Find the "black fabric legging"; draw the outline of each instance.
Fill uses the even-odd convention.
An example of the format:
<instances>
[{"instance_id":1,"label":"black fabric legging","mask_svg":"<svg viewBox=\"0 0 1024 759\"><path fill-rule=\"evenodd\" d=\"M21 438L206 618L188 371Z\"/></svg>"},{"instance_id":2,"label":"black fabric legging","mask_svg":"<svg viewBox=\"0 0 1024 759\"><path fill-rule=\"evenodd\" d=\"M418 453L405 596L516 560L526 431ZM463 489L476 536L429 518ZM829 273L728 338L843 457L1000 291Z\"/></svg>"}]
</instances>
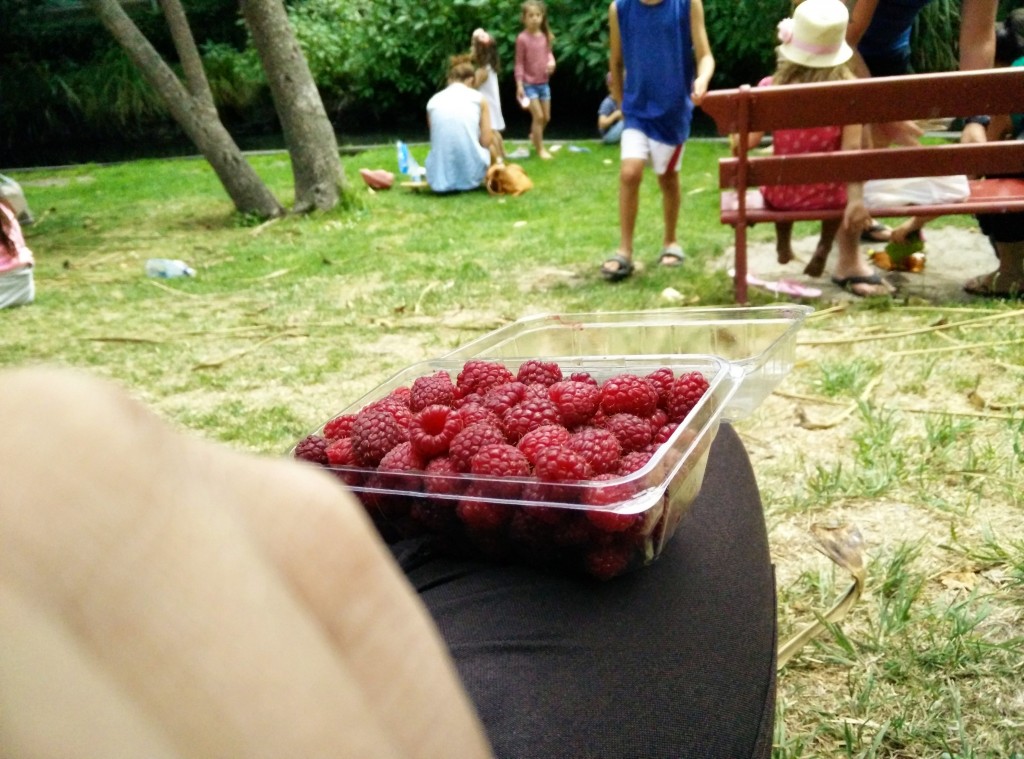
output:
<instances>
[{"instance_id":1,"label":"black fabric legging","mask_svg":"<svg viewBox=\"0 0 1024 759\"><path fill-rule=\"evenodd\" d=\"M520 567L434 557L421 541L409 540L393 545L395 555L436 621L500 759L721 757L727 759L770 756L775 702L776 599L774 579L760 497L746 451L732 427L723 425L712 447L702 490L660 558L649 566L605 583Z\"/></svg>"}]
</instances>

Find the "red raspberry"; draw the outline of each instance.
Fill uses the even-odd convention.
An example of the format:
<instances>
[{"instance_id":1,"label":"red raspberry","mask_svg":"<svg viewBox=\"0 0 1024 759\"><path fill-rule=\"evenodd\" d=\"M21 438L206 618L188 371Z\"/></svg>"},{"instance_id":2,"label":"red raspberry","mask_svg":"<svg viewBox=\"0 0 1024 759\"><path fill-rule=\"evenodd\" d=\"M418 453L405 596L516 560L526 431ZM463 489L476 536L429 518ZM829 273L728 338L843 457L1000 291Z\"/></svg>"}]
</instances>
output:
<instances>
[{"instance_id":1,"label":"red raspberry","mask_svg":"<svg viewBox=\"0 0 1024 759\"><path fill-rule=\"evenodd\" d=\"M665 403L665 409L669 416L670 421L679 422L683 420L701 398L710 385L701 373L696 371L684 374L675 380L670 391Z\"/></svg>"},{"instance_id":2,"label":"red raspberry","mask_svg":"<svg viewBox=\"0 0 1024 759\"><path fill-rule=\"evenodd\" d=\"M483 532L491 532L497 530L507 523L512 516L513 508L507 504L479 500L473 497L472 492L468 492L467 497L460 501L456 508L456 512L460 520L471 530Z\"/></svg>"},{"instance_id":3,"label":"red raspberry","mask_svg":"<svg viewBox=\"0 0 1024 759\"><path fill-rule=\"evenodd\" d=\"M637 487L635 483L627 481L587 488L581 500L585 504L595 506L607 506L627 500L636 492ZM613 533L625 531L641 520L641 514L623 514L612 511L597 509L590 509L585 512L587 520L602 532ZM609 473L599 475L593 479L597 481L609 481L618 479L618 475Z\"/></svg>"},{"instance_id":4,"label":"red raspberry","mask_svg":"<svg viewBox=\"0 0 1024 759\"><path fill-rule=\"evenodd\" d=\"M516 442L528 432L546 424L556 424L560 422L561 417L558 409L553 402L546 398L527 398L527 399L506 411L502 417L502 424L507 440L511 442Z\"/></svg>"},{"instance_id":5,"label":"red raspberry","mask_svg":"<svg viewBox=\"0 0 1024 759\"><path fill-rule=\"evenodd\" d=\"M352 442L350 438L345 437L331 442L327 447L325 452L328 464L331 466L356 466L357 464L353 451Z\"/></svg>"},{"instance_id":6,"label":"red raspberry","mask_svg":"<svg viewBox=\"0 0 1024 759\"><path fill-rule=\"evenodd\" d=\"M492 361L472 360L465 363L456 380L457 396L463 398L472 393L482 394L497 386L513 380L513 374L503 365Z\"/></svg>"},{"instance_id":7,"label":"red raspberry","mask_svg":"<svg viewBox=\"0 0 1024 759\"><path fill-rule=\"evenodd\" d=\"M545 362L538 359L532 359L524 362L520 366L517 373L517 381L527 384L537 384L549 386L562 380L563 376L560 368L556 362Z\"/></svg>"},{"instance_id":8,"label":"red raspberry","mask_svg":"<svg viewBox=\"0 0 1024 759\"><path fill-rule=\"evenodd\" d=\"M326 449L328 445L328 441L324 438L318 435L313 434L306 437L295 446L294 453L294 458L322 465L326 465L328 461L326 454Z\"/></svg>"},{"instance_id":9,"label":"red raspberry","mask_svg":"<svg viewBox=\"0 0 1024 759\"><path fill-rule=\"evenodd\" d=\"M677 422L668 422L659 428L655 433L652 439L652 444L659 446L667 442L678 427L679 423Z\"/></svg>"},{"instance_id":10,"label":"red raspberry","mask_svg":"<svg viewBox=\"0 0 1024 759\"><path fill-rule=\"evenodd\" d=\"M573 381L582 382L596 386L600 384L587 372L575 372L570 375L569 379Z\"/></svg>"},{"instance_id":11,"label":"red raspberry","mask_svg":"<svg viewBox=\"0 0 1024 759\"><path fill-rule=\"evenodd\" d=\"M510 408L522 401L527 395L527 386L520 382L514 381L499 386L488 391L484 396L482 402L483 407L495 414L499 418Z\"/></svg>"},{"instance_id":12,"label":"red raspberry","mask_svg":"<svg viewBox=\"0 0 1024 759\"><path fill-rule=\"evenodd\" d=\"M506 442L503 432L498 428L486 422L479 422L466 427L453 438L449 447L449 455L455 468L461 472L469 472L472 458L484 445Z\"/></svg>"},{"instance_id":13,"label":"red raspberry","mask_svg":"<svg viewBox=\"0 0 1024 759\"><path fill-rule=\"evenodd\" d=\"M425 467L425 490L430 493L440 495L451 495L459 493L466 487L466 481L456 469L449 456L443 455L430 460Z\"/></svg>"},{"instance_id":14,"label":"red raspberry","mask_svg":"<svg viewBox=\"0 0 1024 759\"><path fill-rule=\"evenodd\" d=\"M482 402L476 401L470 401L460 406L458 409L459 414L463 421L463 426L466 427L478 422L485 421L491 423L493 426L500 427L500 417L493 413L483 406Z\"/></svg>"},{"instance_id":15,"label":"red raspberry","mask_svg":"<svg viewBox=\"0 0 1024 759\"><path fill-rule=\"evenodd\" d=\"M555 383L551 385L548 391L549 397L559 410L563 424L568 427L574 427L587 423L593 416L600 404L601 393L597 386L583 382L569 380Z\"/></svg>"},{"instance_id":16,"label":"red raspberry","mask_svg":"<svg viewBox=\"0 0 1024 759\"><path fill-rule=\"evenodd\" d=\"M610 545L597 548L589 552L585 558L585 567L587 572L594 577L601 580L608 580L624 572L629 566L633 552L630 547L618 545Z\"/></svg>"},{"instance_id":17,"label":"red raspberry","mask_svg":"<svg viewBox=\"0 0 1024 759\"><path fill-rule=\"evenodd\" d=\"M614 433L605 429L591 427L586 427L573 434L568 443L568 447L582 455L595 473L611 472L616 470L622 451L622 446Z\"/></svg>"},{"instance_id":18,"label":"red raspberry","mask_svg":"<svg viewBox=\"0 0 1024 759\"><path fill-rule=\"evenodd\" d=\"M662 427L669 422L668 415L663 409L659 408L647 419L653 432L657 432Z\"/></svg>"},{"instance_id":19,"label":"red raspberry","mask_svg":"<svg viewBox=\"0 0 1024 759\"><path fill-rule=\"evenodd\" d=\"M325 424L323 430L323 437L330 441L341 439L350 436L352 425L355 419L355 414L343 414L332 419Z\"/></svg>"},{"instance_id":20,"label":"red raspberry","mask_svg":"<svg viewBox=\"0 0 1024 759\"><path fill-rule=\"evenodd\" d=\"M367 406L364 410L373 409L385 411L392 415L399 423L403 428L407 428L412 418L412 412L408 405L408 399L394 393Z\"/></svg>"},{"instance_id":21,"label":"red raspberry","mask_svg":"<svg viewBox=\"0 0 1024 759\"><path fill-rule=\"evenodd\" d=\"M530 464L525 455L517 447L504 443L496 443L483 446L472 456L470 470L473 474L494 477L527 477L530 473Z\"/></svg>"},{"instance_id":22,"label":"red raspberry","mask_svg":"<svg viewBox=\"0 0 1024 759\"><path fill-rule=\"evenodd\" d=\"M455 435L463 429L463 419L458 412L444 405L436 404L426 407L414 415L409 426L409 438L416 452L428 459L446 452Z\"/></svg>"},{"instance_id":23,"label":"red raspberry","mask_svg":"<svg viewBox=\"0 0 1024 759\"><path fill-rule=\"evenodd\" d=\"M546 448L537 455L534 467L534 473L540 480L548 482L560 482L585 480L591 475L591 469L584 457L566 445Z\"/></svg>"},{"instance_id":24,"label":"red raspberry","mask_svg":"<svg viewBox=\"0 0 1024 759\"><path fill-rule=\"evenodd\" d=\"M515 447L506 443L484 445L472 458L470 466L472 474L485 477L504 478L524 478L530 476L530 465L524 454ZM522 483L517 481L482 480L476 483L482 494L495 498L518 498L522 488Z\"/></svg>"},{"instance_id":25,"label":"red raspberry","mask_svg":"<svg viewBox=\"0 0 1024 759\"><path fill-rule=\"evenodd\" d=\"M646 379L654 385L659 395L659 404L663 405L666 398L675 379L674 371L668 367L662 367L646 375Z\"/></svg>"},{"instance_id":26,"label":"red raspberry","mask_svg":"<svg viewBox=\"0 0 1024 759\"><path fill-rule=\"evenodd\" d=\"M624 452L629 452L643 449L651 442L652 432L651 425L647 420L628 413L619 413L608 417L605 421L604 428L615 435L620 443Z\"/></svg>"},{"instance_id":27,"label":"red raspberry","mask_svg":"<svg viewBox=\"0 0 1024 759\"><path fill-rule=\"evenodd\" d=\"M548 424L536 428L526 433L519 441L517 446L525 455L531 465L535 464L538 453L546 448L566 444L572 435L565 428L556 424Z\"/></svg>"},{"instance_id":28,"label":"red raspberry","mask_svg":"<svg viewBox=\"0 0 1024 759\"><path fill-rule=\"evenodd\" d=\"M407 430L403 428L392 414L385 410L371 407L359 412L353 424L351 439L356 460L363 466L376 466L387 452L408 438Z\"/></svg>"},{"instance_id":29,"label":"red raspberry","mask_svg":"<svg viewBox=\"0 0 1024 759\"><path fill-rule=\"evenodd\" d=\"M619 470L619 475L624 476L637 471L644 467L650 461L653 452L637 450L626 454L620 459Z\"/></svg>"},{"instance_id":30,"label":"red raspberry","mask_svg":"<svg viewBox=\"0 0 1024 759\"><path fill-rule=\"evenodd\" d=\"M454 402L454 395L455 389L449 374L442 369L431 375L417 378L412 384L410 391L409 408L415 412L420 411L428 406L437 405L452 406Z\"/></svg>"},{"instance_id":31,"label":"red raspberry","mask_svg":"<svg viewBox=\"0 0 1024 759\"><path fill-rule=\"evenodd\" d=\"M382 457L378 466L378 472L399 472L422 471L426 465L423 459L413 448L411 443L407 441L398 444L390 450Z\"/></svg>"},{"instance_id":32,"label":"red raspberry","mask_svg":"<svg viewBox=\"0 0 1024 759\"><path fill-rule=\"evenodd\" d=\"M658 402L658 392L656 388L649 380L630 374L621 374L607 380L601 387L601 408L608 415L619 413L629 413L642 417L649 417L656 407Z\"/></svg>"}]
</instances>

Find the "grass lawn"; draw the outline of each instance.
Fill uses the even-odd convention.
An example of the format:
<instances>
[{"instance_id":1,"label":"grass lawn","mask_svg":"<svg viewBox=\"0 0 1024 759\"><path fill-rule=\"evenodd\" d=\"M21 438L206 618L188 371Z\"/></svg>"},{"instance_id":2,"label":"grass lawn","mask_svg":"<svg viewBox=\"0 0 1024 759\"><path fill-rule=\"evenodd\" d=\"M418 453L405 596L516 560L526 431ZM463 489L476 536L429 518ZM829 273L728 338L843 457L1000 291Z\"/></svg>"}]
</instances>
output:
<instances>
[{"instance_id":1,"label":"grass lawn","mask_svg":"<svg viewBox=\"0 0 1024 759\"><path fill-rule=\"evenodd\" d=\"M238 217L205 161L180 159L15 172L39 222L25 231L37 258L35 305L1 312L0 366L43 362L81 368L120 381L172 423L241 449L280 455L298 438L408 363L439 354L525 314L731 304L731 286L720 257L733 235L718 223L717 160L726 150L721 142L694 141L686 148L681 236L688 262L678 270L653 265L661 240L660 199L652 176L643 185L637 239L638 274L613 286L600 279L597 266L617 245L617 150L581 140L588 152L561 151L551 162L525 161L536 189L518 198L496 198L480 192L440 198L399 189L371 194L358 177L357 168L396 168L393 146L344 159L354 198L349 208L258 225ZM850 580L814 550L808 529L814 522L852 522L864 533L868 563L867 593L847 617L809 645L781 672L776 757L1024 757L1024 695L1017 672L1024 652L1024 541L1022 537L1024 308L996 303L964 306L896 303L820 304L802 332L797 369L753 417L739 424L762 488L779 585L780 639L826 609ZM253 156L255 168L287 204L292 174L286 153ZM181 258L199 271L194 280L147 280L142 264L150 257ZM758 226L752 237L770 240L771 227ZM970 226L969 217L940 222ZM422 164L426 146L413 146ZM798 224L797 237L815 228Z\"/></svg>"}]
</instances>

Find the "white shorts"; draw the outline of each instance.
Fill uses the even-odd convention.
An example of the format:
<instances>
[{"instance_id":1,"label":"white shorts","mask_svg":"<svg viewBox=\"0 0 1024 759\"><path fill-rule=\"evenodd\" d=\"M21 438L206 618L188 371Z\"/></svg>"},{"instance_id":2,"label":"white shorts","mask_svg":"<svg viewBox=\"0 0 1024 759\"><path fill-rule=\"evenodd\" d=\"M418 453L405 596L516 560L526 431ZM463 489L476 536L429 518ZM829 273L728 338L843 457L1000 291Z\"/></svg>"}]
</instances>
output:
<instances>
[{"instance_id":1,"label":"white shorts","mask_svg":"<svg viewBox=\"0 0 1024 759\"><path fill-rule=\"evenodd\" d=\"M656 175L666 174L670 169L676 172L680 170L685 145L670 145L653 140L638 129L627 128L622 132L620 159L638 159L643 161L652 168Z\"/></svg>"}]
</instances>

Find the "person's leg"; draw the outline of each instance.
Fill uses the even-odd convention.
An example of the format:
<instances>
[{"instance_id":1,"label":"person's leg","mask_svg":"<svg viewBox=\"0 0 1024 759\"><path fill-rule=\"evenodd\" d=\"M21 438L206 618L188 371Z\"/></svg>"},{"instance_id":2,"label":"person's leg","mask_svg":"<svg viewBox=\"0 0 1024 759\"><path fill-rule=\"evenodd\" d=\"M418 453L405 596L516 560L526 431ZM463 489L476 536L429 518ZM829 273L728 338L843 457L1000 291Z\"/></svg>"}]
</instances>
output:
<instances>
[{"instance_id":1,"label":"person's leg","mask_svg":"<svg viewBox=\"0 0 1024 759\"><path fill-rule=\"evenodd\" d=\"M793 259L792 242L792 238L793 222L775 222L777 261L780 264L787 264Z\"/></svg>"},{"instance_id":2,"label":"person's leg","mask_svg":"<svg viewBox=\"0 0 1024 759\"><path fill-rule=\"evenodd\" d=\"M991 273L972 278L965 283L964 288L967 293L989 297L1024 298L1024 241L1008 242L996 242L994 244L999 261L998 269Z\"/></svg>"},{"instance_id":3,"label":"person's leg","mask_svg":"<svg viewBox=\"0 0 1024 759\"><path fill-rule=\"evenodd\" d=\"M624 128L624 122L620 120L611 126L602 138L602 143L607 144L615 144L619 142Z\"/></svg>"},{"instance_id":4,"label":"person's leg","mask_svg":"<svg viewBox=\"0 0 1024 759\"><path fill-rule=\"evenodd\" d=\"M605 583L520 567L433 556L423 542L403 541L392 548L440 629L499 759L545 759L567 757L770 757L774 719L776 630L775 586L761 501L746 451L733 429L724 424L711 448L702 489L660 557L650 565Z\"/></svg>"},{"instance_id":5,"label":"person's leg","mask_svg":"<svg viewBox=\"0 0 1024 759\"><path fill-rule=\"evenodd\" d=\"M858 241L860 232L856 229L843 229L841 225L837 235L838 241L839 257L833 272L832 281L854 295L863 297L879 295L891 295L895 289L886 282L860 254Z\"/></svg>"},{"instance_id":6,"label":"person's leg","mask_svg":"<svg viewBox=\"0 0 1024 759\"><path fill-rule=\"evenodd\" d=\"M826 219L821 222L819 240L812 258L805 267L804 274L813 277L820 277L823 272L841 225L841 219ZM853 244L856 245L856 239Z\"/></svg>"},{"instance_id":7,"label":"person's leg","mask_svg":"<svg viewBox=\"0 0 1024 759\"><path fill-rule=\"evenodd\" d=\"M679 172L671 167L666 171L658 176L658 181L662 196L662 204L664 228L663 245L663 251L673 246L677 246L677 228L681 204L681 197Z\"/></svg>"},{"instance_id":8,"label":"person's leg","mask_svg":"<svg viewBox=\"0 0 1024 759\"><path fill-rule=\"evenodd\" d=\"M625 159L621 160L620 171L619 211L620 225L620 237L619 252L628 259L632 261L635 226L639 208L639 193L645 167L645 162L640 159Z\"/></svg>"},{"instance_id":9,"label":"person's leg","mask_svg":"<svg viewBox=\"0 0 1024 759\"><path fill-rule=\"evenodd\" d=\"M545 159L551 158L551 154L544 148L543 141L544 128L546 123L545 108L545 102L533 97L530 101L529 109L531 117L530 139L536 153L540 158ZM549 101L547 105L549 110Z\"/></svg>"}]
</instances>

